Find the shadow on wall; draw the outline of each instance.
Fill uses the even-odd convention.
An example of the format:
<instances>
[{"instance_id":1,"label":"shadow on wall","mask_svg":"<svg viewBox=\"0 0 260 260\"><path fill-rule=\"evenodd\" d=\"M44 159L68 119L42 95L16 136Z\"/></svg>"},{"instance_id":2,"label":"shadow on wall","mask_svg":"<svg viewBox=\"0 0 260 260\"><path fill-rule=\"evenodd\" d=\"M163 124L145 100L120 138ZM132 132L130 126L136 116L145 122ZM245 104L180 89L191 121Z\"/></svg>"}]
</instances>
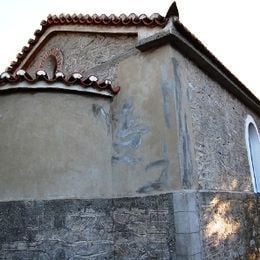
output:
<instances>
[{"instance_id":1,"label":"shadow on wall","mask_svg":"<svg viewBox=\"0 0 260 260\"><path fill-rule=\"evenodd\" d=\"M257 195L245 195L237 194L233 195L221 194L222 195L216 194L209 199L206 197L206 204L204 199L202 207L202 226L204 227L202 231L203 237L203 244L206 259L241 259L245 257L252 260L260 259L260 222L258 214L258 210L260 199L255 196Z\"/></svg>"},{"instance_id":2,"label":"shadow on wall","mask_svg":"<svg viewBox=\"0 0 260 260\"><path fill-rule=\"evenodd\" d=\"M208 223L206 226L204 233L207 239L208 238L215 238L213 239L213 243L216 247L217 246L224 240L230 238L232 239L232 236L239 232L239 230L241 225L240 221L232 216L231 211L231 202L229 201L221 201L221 200L217 195L210 203L210 209L212 209L213 213L213 214L209 220L208 218Z\"/></svg>"}]
</instances>

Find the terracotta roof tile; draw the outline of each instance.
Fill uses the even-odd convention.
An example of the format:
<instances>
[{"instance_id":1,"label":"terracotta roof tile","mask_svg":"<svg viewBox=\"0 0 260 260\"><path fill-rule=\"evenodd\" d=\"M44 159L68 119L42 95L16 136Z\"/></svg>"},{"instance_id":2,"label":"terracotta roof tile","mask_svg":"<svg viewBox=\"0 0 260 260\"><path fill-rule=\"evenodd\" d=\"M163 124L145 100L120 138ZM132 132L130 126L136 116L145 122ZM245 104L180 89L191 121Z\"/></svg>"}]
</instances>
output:
<instances>
[{"instance_id":1,"label":"terracotta roof tile","mask_svg":"<svg viewBox=\"0 0 260 260\"><path fill-rule=\"evenodd\" d=\"M166 25L167 19L159 14L155 13L150 16L144 14L138 15L132 13L129 15L121 14L120 16L112 15L108 16L104 14L100 15L95 14L91 16L89 15L85 15L81 14L77 15L75 14L71 15L67 14L67 15L62 14L58 16L56 15L49 15L46 21L44 20L41 24L43 27L52 25L63 24L79 24L94 25L98 25L127 26L150 26L152 27L157 26L162 27Z\"/></svg>"},{"instance_id":2,"label":"terracotta roof tile","mask_svg":"<svg viewBox=\"0 0 260 260\"><path fill-rule=\"evenodd\" d=\"M99 81L97 77L92 75L85 78L79 73L73 73L70 77L66 77L63 72L56 72L54 78L50 79L45 71L41 70L37 70L35 77L33 77L27 72L23 70L18 70L14 76L7 72L2 73L0 77L0 89L7 84L17 84L21 82L26 82L30 84L33 84L40 81L43 81L49 84L60 82L68 86L68 87L74 85L79 85L84 88L90 88L94 89L98 91L104 91L108 92L113 95L115 95L119 92L120 88L119 86L113 86L110 80Z\"/></svg>"}]
</instances>

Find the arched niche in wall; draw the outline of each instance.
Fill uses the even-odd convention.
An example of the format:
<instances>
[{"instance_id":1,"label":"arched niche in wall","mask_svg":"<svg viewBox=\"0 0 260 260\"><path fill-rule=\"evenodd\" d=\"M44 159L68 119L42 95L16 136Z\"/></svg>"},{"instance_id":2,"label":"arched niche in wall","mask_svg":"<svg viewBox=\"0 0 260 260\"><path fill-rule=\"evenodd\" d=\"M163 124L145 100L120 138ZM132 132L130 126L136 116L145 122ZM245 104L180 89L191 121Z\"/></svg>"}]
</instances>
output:
<instances>
[{"instance_id":1,"label":"arched niche in wall","mask_svg":"<svg viewBox=\"0 0 260 260\"><path fill-rule=\"evenodd\" d=\"M62 71L63 63L63 56L60 50L56 48L53 48L45 52L40 60L40 62L38 67L40 70L44 70L47 73L49 78L52 79L57 71L60 72Z\"/></svg>"},{"instance_id":2,"label":"arched niche in wall","mask_svg":"<svg viewBox=\"0 0 260 260\"><path fill-rule=\"evenodd\" d=\"M254 192L260 193L260 139L259 132L257 128L257 126L252 116L248 115L246 119L245 130L245 134L247 149L249 163L251 176L253 185Z\"/></svg>"}]
</instances>

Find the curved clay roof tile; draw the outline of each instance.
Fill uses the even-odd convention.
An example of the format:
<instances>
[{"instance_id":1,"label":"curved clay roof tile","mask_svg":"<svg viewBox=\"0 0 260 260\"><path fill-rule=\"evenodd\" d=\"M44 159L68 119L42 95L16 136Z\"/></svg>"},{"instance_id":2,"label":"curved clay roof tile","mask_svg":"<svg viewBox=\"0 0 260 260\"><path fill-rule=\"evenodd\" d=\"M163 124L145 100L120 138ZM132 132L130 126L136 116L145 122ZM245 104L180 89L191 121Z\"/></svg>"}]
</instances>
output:
<instances>
[{"instance_id":1,"label":"curved clay roof tile","mask_svg":"<svg viewBox=\"0 0 260 260\"><path fill-rule=\"evenodd\" d=\"M120 18L113 14L109 16L110 19L112 24L114 25L118 25L120 22L121 21Z\"/></svg>"},{"instance_id":2,"label":"curved clay roof tile","mask_svg":"<svg viewBox=\"0 0 260 260\"><path fill-rule=\"evenodd\" d=\"M100 17L102 21L105 25L107 25L111 22L108 16L104 14L103 13Z\"/></svg>"},{"instance_id":3,"label":"curved clay roof tile","mask_svg":"<svg viewBox=\"0 0 260 260\"><path fill-rule=\"evenodd\" d=\"M31 45L35 44L35 40L31 38L28 40L28 44Z\"/></svg>"},{"instance_id":4,"label":"curved clay roof tile","mask_svg":"<svg viewBox=\"0 0 260 260\"><path fill-rule=\"evenodd\" d=\"M32 82L33 80L33 79L30 75L30 74L26 72L27 71L20 69L22 70L18 70L16 73L16 77L20 78L17 80L21 81L25 80L26 81Z\"/></svg>"},{"instance_id":5,"label":"curved clay roof tile","mask_svg":"<svg viewBox=\"0 0 260 260\"><path fill-rule=\"evenodd\" d=\"M62 24L66 23L66 19L64 14L60 14L59 16L59 20L61 24Z\"/></svg>"},{"instance_id":6,"label":"curved clay roof tile","mask_svg":"<svg viewBox=\"0 0 260 260\"><path fill-rule=\"evenodd\" d=\"M98 80L98 78L96 76L92 75L90 76L83 81L84 85L88 86L89 85L93 84L93 82L97 82Z\"/></svg>"},{"instance_id":7,"label":"curved clay roof tile","mask_svg":"<svg viewBox=\"0 0 260 260\"><path fill-rule=\"evenodd\" d=\"M92 24L93 22L93 18L89 15L85 15L84 17L86 25L87 24Z\"/></svg>"},{"instance_id":8,"label":"curved clay roof tile","mask_svg":"<svg viewBox=\"0 0 260 260\"><path fill-rule=\"evenodd\" d=\"M73 23L77 23L79 20L79 19L78 15L74 14L72 16L72 21Z\"/></svg>"},{"instance_id":9,"label":"curved clay roof tile","mask_svg":"<svg viewBox=\"0 0 260 260\"><path fill-rule=\"evenodd\" d=\"M96 14L95 13L92 17L95 24L101 24L102 22L102 21L101 17Z\"/></svg>"},{"instance_id":10,"label":"curved clay roof tile","mask_svg":"<svg viewBox=\"0 0 260 260\"><path fill-rule=\"evenodd\" d=\"M66 14L65 19L67 24L71 23L72 22L72 18L70 14Z\"/></svg>"},{"instance_id":11,"label":"curved clay roof tile","mask_svg":"<svg viewBox=\"0 0 260 260\"><path fill-rule=\"evenodd\" d=\"M78 73L73 73L67 80L64 73L60 71L57 71L54 76L54 78L50 79L47 74L44 70L38 70L34 79L27 71L20 69L22 70L18 70L14 76L7 72L3 72L0 76L0 91L2 90L1 87L8 84L13 84L11 85L17 84L23 81L28 82L26 83L33 84L39 81L43 81L48 84L52 84L56 82L60 82L68 86L66 89L69 89L69 86L74 85L79 85L84 88L93 88L99 91L106 91L114 95L115 95L119 92L120 88L119 86L112 86L111 81L109 80L98 81L98 79L96 76L92 75L88 77L84 80L82 75ZM4 90L11 89L19 89L19 87L15 88L6 88L5 86Z\"/></svg>"},{"instance_id":12,"label":"curved clay roof tile","mask_svg":"<svg viewBox=\"0 0 260 260\"><path fill-rule=\"evenodd\" d=\"M80 24L84 24L85 22L84 15L83 14L79 14L78 19L79 17L78 21Z\"/></svg>"},{"instance_id":13,"label":"curved clay roof tile","mask_svg":"<svg viewBox=\"0 0 260 260\"><path fill-rule=\"evenodd\" d=\"M24 46L22 49L22 53L28 53L30 49L28 48L30 47Z\"/></svg>"},{"instance_id":14,"label":"curved clay roof tile","mask_svg":"<svg viewBox=\"0 0 260 260\"><path fill-rule=\"evenodd\" d=\"M59 71L55 73L55 79L60 79L60 78L64 79L65 77L64 73Z\"/></svg>"},{"instance_id":15,"label":"curved clay roof tile","mask_svg":"<svg viewBox=\"0 0 260 260\"><path fill-rule=\"evenodd\" d=\"M21 59L23 57L23 53L18 53L16 57L17 59Z\"/></svg>"},{"instance_id":16,"label":"curved clay roof tile","mask_svg":"<svg viewBox=\"0 0 260 260\"><path fill-rule=\"evenodd\" d=\"M36 73L36 80L38 81L42 80L47 81L49 81L48 74L43 70L38 70Z\"/></svg>"}]
</instances>

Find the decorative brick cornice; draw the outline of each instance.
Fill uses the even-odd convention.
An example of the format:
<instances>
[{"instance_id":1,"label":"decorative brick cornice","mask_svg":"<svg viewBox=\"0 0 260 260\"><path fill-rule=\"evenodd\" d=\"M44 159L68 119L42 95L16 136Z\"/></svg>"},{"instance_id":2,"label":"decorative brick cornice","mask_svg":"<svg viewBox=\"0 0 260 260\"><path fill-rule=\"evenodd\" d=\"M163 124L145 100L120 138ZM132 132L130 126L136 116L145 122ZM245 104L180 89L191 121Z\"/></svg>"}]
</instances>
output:
<instances>
[{"instance_id":1,"label":"decorative brick cornice","mask_svg":"<svg viewBox=\"0 0 260 260\"><path fill-rule=\"evenodd\" d=\"M56 67L56 71L63 71L63 56L61 52L58 48L52 48L44 53L42 57L40 58L39 65L37 67L40 69L38 70L43 70L46 62L50 57L53 57L55 59L57 68Z\"/></svg>"}]
</instances>

